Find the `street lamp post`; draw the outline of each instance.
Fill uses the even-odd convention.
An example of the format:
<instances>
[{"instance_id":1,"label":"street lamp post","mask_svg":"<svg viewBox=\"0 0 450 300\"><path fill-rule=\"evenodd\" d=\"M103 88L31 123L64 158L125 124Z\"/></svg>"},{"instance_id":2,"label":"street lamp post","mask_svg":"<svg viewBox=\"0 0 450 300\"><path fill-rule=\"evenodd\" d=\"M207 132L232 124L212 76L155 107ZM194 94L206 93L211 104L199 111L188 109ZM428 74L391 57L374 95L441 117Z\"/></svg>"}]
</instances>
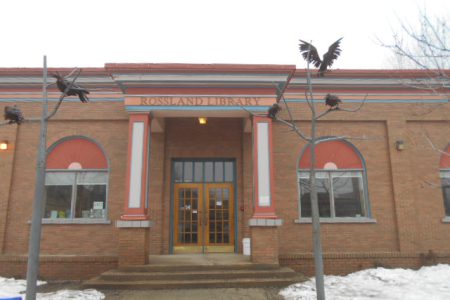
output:
<instances>
[{"instance_id":1,"label":"street lamp post","mask_svg":"<svg viewBox=\"0 0 450 300\"><path fill-rule=\"evenodd\" d=\"M27 272L26 300L36 300L36 293L37 279L39 267L39 257L41 233L41 225L44 207L45 191L45 179L46 157L47 124L48 99L47 88L47 60L45 55L43 61L43 97L41 121L39 140L39 144L35 188L35 195L34 199L29 244Z\"/></svg>"}]
</instances>

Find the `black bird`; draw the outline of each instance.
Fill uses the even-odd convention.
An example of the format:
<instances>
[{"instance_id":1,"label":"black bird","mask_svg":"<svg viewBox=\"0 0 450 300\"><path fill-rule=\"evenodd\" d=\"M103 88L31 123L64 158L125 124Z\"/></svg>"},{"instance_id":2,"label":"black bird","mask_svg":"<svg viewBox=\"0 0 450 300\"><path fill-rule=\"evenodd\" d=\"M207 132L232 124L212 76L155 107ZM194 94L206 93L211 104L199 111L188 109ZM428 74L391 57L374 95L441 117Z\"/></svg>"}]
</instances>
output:
<instances>
[{"instance_id":1,"label":"black bird","mask_svg":"<svg viewBox=\"0 0 450 300\"><path fill-rule=\"evenodd\" d=\"M274 119L275 119L276 116L282 109L280 105L277 104L279 103L274 103L269 109L267 115L269 118Z\"/></svg>"},{"instance_id":2,"label":"black bird","mask_svg":"<svg viewBox=\"0 0 450 300\"><path fill-rule=\"evenodd\" d=\"M5 106L4 109L4 118L5 120L9 120L9 124L11 124L15 123L19 125L24 121L24 118L22 112L15 106L13 107L9 106Z\"/></svg>"},{"instance_id":3,"label":"black bird","mask_svg":"<svg viewBox=\"0 0 450 300\"><path fill-rule=\"evenodd\" d=\"M338 109L339 103L343 103L342 102L339 97L334 95L328 94L325 97L325 105L329 106L331 110L332 108Z\"/></svg>"},{"instance_id":4,"label":"black bird","mask_svg":"<svg viewBox=\"0 0 450 300\"><path fill-rule=\"evenodd\" d=\"M300 39L300 46L299 44L300 51L304 59L308 61L313 64L316 68L320 68L319 69L317 77L322 77L326 71L333 63L335 59L339 56L341 52L340 45L342 38L340 38L329 47L328 51L323 55L323 59L321 60L317 50L313 45ZM309 57L307 56L309 52Z\"/></svg>"},{"instance_id":5,"label":"black bird","mask_svg":"<svg viewBox=\"0 0 450 300\"><path fill-rule=\"evenodd\" d=\"M67 92L67 96L73 96L77 95L82 103L85 103L89 101L87 94L89 94L88 90L79 86L74 83L73 84L69 89ZM58 73L52 75L53 77L57 79L56 83L59 90L63 93L65 92L67 88L71 83L72 82L68 80Z\"/></svg>"}]
</instances>

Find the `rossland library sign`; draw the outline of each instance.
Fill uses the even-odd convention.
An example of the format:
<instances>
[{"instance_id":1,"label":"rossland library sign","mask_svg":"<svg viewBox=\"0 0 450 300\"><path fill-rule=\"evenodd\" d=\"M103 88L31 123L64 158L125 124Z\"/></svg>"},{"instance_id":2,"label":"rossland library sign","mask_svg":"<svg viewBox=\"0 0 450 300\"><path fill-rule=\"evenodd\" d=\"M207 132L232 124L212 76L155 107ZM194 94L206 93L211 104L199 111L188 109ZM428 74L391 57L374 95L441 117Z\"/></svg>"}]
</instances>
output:
<instances>
[{"instance_id":1,"label":"rossland library sign","mask_svg":"<svg viewBox=\"0 0 450 300\"><path fill-rule=\"evenodd\" d=\"M274 97L237 97L215 96L201 96L203 97L195 96L152 96L150 97L141 96L137 97L125 97L125 105L142 106L271 106L274 102Z\"/></svg>"}]
</instances>

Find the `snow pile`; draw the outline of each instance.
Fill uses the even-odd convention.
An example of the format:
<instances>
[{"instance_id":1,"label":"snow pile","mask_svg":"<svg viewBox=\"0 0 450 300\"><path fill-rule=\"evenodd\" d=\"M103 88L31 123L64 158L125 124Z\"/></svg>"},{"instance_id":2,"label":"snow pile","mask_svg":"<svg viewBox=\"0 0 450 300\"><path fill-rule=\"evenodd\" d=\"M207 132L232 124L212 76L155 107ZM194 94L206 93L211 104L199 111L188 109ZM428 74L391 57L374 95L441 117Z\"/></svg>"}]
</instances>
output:
<instances>
[{"instance_id":1,"label":"snow pile","mask_svg":"<svg viewBox=\"0 0 450 300\"><path fill-rule=\"evenodd\" d=\"M39 293L37 298L39 299L46 300L61 300L65 299L78 300L98 300L105 299L105 298L104 294L96 290L92 289L87 289L82 291L72 290L61 290L56 292L50 293Z\"/></svg>"},{"instance_id":2,"label":"snow pile","mask_svg":"<svg viewBox=\"0 0 450 300\"><path fill-rule=\"evenodd\" d=\"M76 300L100 300L105 298L104 294L92 289L88 289L83 291L69 290L61 290L56 292L48 293L37 293L37 299L44 300L63 300L67 299ZM26 280L18 280L11 278L6 278L0 277L0 299L6 298L19 297L25 298L26 284ZM38 285L46 284L46 282L42 281L38 281Z\"/></svg>"},{"instance_id":3,"label":"snow pile","mask_svg":"<svg viewBox=\"0 0 450 300\"><path fill-rule=\"evenodd\" d=\"M340 300L401 300L405 299L412 300L421 300L426 299L441 300L446 300L450 299L450 265L439 264L435 266L423 267L419 270L401 269L388 269L382 268L370 269L357 272L344 276L325 276L325 293L327 299ZM302 283L292 285L280 291L280 294L287 300L309 300L316 299L315 282L313 277L309 281Z\"/></svg>"},{"instance_id":4,"label":"snow pile","mask_svg":"<svg viewBox=\"0 0 450 300\"><path fill-rule=\"evenodd\" d=\"M25 291L26 289L26 280L17 280L13 278L6 278L0 277L0 299L5 298L20 297L24 295L20 295L20 293ZM42 285L47 283L43 281L39 281L38 280L37 285Z\"/></svg>"}]
</instances>

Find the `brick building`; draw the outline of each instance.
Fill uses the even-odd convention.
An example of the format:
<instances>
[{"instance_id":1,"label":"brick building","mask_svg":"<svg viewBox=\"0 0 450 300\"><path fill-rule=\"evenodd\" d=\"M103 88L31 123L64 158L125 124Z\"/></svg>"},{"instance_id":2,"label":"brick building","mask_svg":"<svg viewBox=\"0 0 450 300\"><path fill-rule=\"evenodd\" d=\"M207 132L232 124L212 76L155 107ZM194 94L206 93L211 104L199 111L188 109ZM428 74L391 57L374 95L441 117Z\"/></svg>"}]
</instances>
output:
<instances>
[{"instance_id":1,"label":"brick building","mask_svg":"<svg viewBox=\"0 0 450 300\"><path fill-rule=\"evenodd\" d=\"M91 102L84 104L74 97L67 98L48 126L48 151L46 177L46 199L42 231L40 273L45 278L87 278L119 265L147 264L149 255L188 253L243 253L243 238L251 239L251 259L256 262L288 265L308 274L313 272L311 212L307 183L310 154L306 143L285 125L267 118L267 109L278 100L276 89L285 90L285 97L298 127L309 133L310 115L305 95L306 72L288 65L106 64L104 68L85 68L76 83L91 90ZM319 136L350 136L349 140L324 142L317 147L318 185L325 273L344 273L377 265L414 267L433 262L450 262L450 190L445 187L450 181L450 143L448 89L418 89L407 84L417 79L428 80L427 73L420 71L380 70L335 70L324 77L312 79L317 108L321 112L326 110L322 100L327 93L337 94L343 101L342 107L350 109L357 107L366 99L363 108L356 113L334 112L322 117L318 124ZM8 148L0 151L0 275L24 276L32 210L40 122L26 122L20 125L0 125L0 142L7 142ZM0 69L0 107L16 104L28 119L40 117L42 98L42 69ZM52 84L49 89L50 110L61 95ZM70 73L69 69L50 69L49 72ZM288 118L287 110L283 109L281 116ZM199 118L206 118L206 124L199 124Z\"/></svg>"}]
</instances>

